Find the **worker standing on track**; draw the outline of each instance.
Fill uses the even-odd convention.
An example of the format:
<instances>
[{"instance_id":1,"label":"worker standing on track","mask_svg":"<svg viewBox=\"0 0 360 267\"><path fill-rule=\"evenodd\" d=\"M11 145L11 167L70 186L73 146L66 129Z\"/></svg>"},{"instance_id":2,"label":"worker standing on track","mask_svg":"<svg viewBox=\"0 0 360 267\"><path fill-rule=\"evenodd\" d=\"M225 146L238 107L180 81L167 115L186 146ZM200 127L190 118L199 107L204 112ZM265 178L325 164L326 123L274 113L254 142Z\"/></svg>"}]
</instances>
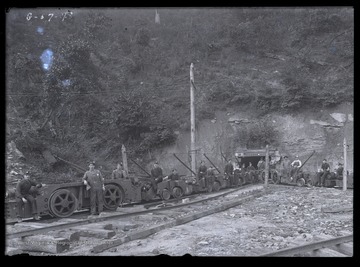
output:
<instances>
[{"instance_id":1,"label":"worker standing on track","mask_svg":"<svg viewBox=\"0 0 360 267\"><path fill-rule=\"evenodd\" d=\"M103 192L105 191L104 180L104 179L100 171L95 169L95 162L90 162L89 167L89 171L86 171L83 177L83 183L87 186L87 190L90 190L90 202L91 210L90 208L91 215L100 215L103 210Z\"/></svg>"}]
</instances>

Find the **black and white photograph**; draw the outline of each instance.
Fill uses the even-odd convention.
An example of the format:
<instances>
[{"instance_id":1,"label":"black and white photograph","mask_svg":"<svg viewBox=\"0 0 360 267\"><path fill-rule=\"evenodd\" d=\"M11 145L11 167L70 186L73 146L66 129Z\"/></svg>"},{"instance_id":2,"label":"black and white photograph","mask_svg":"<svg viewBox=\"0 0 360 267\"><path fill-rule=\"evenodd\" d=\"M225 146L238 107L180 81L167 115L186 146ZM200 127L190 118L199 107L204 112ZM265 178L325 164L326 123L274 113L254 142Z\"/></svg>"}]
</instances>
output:
<instances>
[{"instance_id":1,"label":"black and white photograph","mask_svg":"<svg viewBox=\"0 0 360 267\"><path fill-rule=\"evenodd\" d=\"M353 240L354 86L354 6L253 6L239 7L13 7L5 10L5 180L4 185L5 255L55 256L190 257L200 258L217 257L354 257Z\"/></svg>"}]
</instances>

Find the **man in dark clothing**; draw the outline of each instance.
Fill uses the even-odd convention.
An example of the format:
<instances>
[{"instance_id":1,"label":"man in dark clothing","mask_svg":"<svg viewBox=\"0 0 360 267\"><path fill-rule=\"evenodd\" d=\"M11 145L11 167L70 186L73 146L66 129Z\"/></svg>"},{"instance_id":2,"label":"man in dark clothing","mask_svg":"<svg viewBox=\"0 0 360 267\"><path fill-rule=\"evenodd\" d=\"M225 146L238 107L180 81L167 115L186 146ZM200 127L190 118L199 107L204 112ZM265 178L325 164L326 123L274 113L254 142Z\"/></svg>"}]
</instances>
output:
<instances>
[{"instance_id":1,"label":"man in dark clothing","mask_svg":"<svg viewBox=\"0 0 360 267\"><path fill-rule=\"evenodd\" d=\"M318 181L320 186L322 187L325 186L325 179L328 175L330 172L330 165L328 164L326 159L324 159L322 164L321 167L320 174L319 172L320 181Z\"/></svg>"},{"instance_id":2,"label":"man in dark clothing","mask_svg":"<svg viewBox=\"0 0 360 267\"><path fill-rule=\"evenodd\" d=\"M205 184L205 180L207 169L207 168L204 161L201 161L200 166L198 170L198 180L201 186L203 187L207 186Z\"/></svg>"},{"instance_id":3,"label":"man in dark clothing","mask_svg":"<svg viewBox=\"0 0 360 267\"><path fill-rule=\"evenodd\" d=\"M215 180L215 168L211 166L207 169L206 174L206 186L207 188L210 184L212 186L214 184Z\"/></svg>"},{"instance_id":4,"label":"man in dark clothing","mask_svg":"<svg viewBox=\"0 0 360 267\"><path fill-rule=\"evenodd\" d=\"M172 172L168 177L168 179L173 181L177 180L181 179L180 178L179 174L178 174L176 169L173 169Z\"/></svg>"},{"instance_id":5,"label":"man in dark clothing","mask_svg":"<svg viewBox=\"0 0 360 267\"><path fill-rule=\"evenodd\" d=\"M265 168L265 161L262 157L257 164L258 171L259 170L264 170Z\"/></svg>"},{"instance_id":6,"label":"man in dark clothing","mask_svg":"<svg viewBox=\"0 0 360 267\"><path fill-rule=\"evenodd\" d=\"M118 163L117 166L118 167L114 170L113 170L111 178L114 179L121 179L125 178L124 171L122 168L122 164L120 163Z\"/></svg>"},{"instance_id":7,"label":"man in dark clothing","mask_svg":"<svg viewBox=\"0 0 360 267\"><path fill-rule=\"evenodd\" d=\"M90 190L90 197L91 215L100 215L103 210L103 191L105 191L104 180L104 179L100 171L95 169L95 162L91 162L89 165L89 171L86 171L83 177L83 183L87 186L87 190Z\"/></svg>"},{"instance_id":8,"label":"man in dark clothing","mask_svg":"<svg viewBox=\"0 0 360 267\"><path fill-rule=\"evenodd\" d=\"M344 169L342 163L338 163L338 168L336 170L336 175L338 179L342 179L343 177L343 171Z\"/></svg>"},{"instance_id":9,"label":"man in dark clothing","mask_svg":"<svg viewBox=\"0 0 360 267\"><path fill-rule=\"evenodd\" d=\"M225 166L224 171L225 177L229 179L230 181L230 186L232 186L234 182L233 179L234 175L233 177L233 171L234 169L231 159L229 159L227 164Z\"/></svg>"},{"instance_id":10,"label":"man in dark clothing","mask_svg":"<svg viewBox=\"0 0 360 267\"><path fill-rule=\"evenodd\" d=\"M246 169L246 170L248 174L248 176L251 182L255 182L255 170L256 170L254 166L253 166L251 162L249 162L249 165Z\"/></svg>"},{"instance_id":11,"label":"man in dark clothing","mask_svg":"<svg viewBox=\"0 0 360 267\"><path fill-rule=\"evenodd\" d=\"M34 193L31 193L36 191L35 188L37 188L41 187L41 184L38 184L30 179L30 172L26 172L24 175L23 179L17 184L16 191L16 198L18 211L17 218L18 222L22 222L22 212L23 204L27 203L27 201L29 201L31 205L31 210L35 220L40 220L37 210L36 200L34 197Z\"/></svg>"},{"instance_id":12,"label":"man in dark clothing","mask_svg":"<svg viewBox=\"0 0 360 267\"><path fill-rule=\"evenodd\" d=\"M151 174L152 178L151 180L152 186L155 192L157 192L157 184L163 181L163 171L161 167L159 166L157 160L154 164L152 169L151 170Z\"/></svg>"}]
</instances>

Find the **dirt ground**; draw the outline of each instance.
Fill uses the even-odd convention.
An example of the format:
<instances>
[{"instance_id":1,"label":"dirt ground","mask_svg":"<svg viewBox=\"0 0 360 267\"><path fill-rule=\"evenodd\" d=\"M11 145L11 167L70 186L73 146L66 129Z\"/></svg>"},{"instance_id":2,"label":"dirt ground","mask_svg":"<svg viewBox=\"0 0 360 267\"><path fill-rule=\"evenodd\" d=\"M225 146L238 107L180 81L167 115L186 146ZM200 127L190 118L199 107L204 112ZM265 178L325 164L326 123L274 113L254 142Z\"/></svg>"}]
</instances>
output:
<instances>
[{"instance_id":1,"label":"dirt ground","mask_svg":"<svg viewBox=\"0 0 360 267\"><path fill-rule=\"evenodd\" d=\"M255 256L285 248L329 238L346 235L353 233L353 190L343 191L339 189L311 187L302 187L278 185L270 185L266 194L235 207L194 221L158 232L143 239L132 241L96 254L90 252L90 248L105 241L94 238L81 239L78 247L58 255L131 256L154 256L162 254L173 256L181 256L188 254L195 256ZM146 226L140 226L142 218L133 218L129 221L110 222L114 224L126 224L131 228L135 227L135 231ZM126 236L127 232L133 230L132 229L118 232L114 238ZM226 196L230 200L235 200L238 196L236 192ZM157 221L155 214L141 216L151 216L152 220ZM31 255L45 255L47 254L32 252Z\"/></svg>"},{"instance_id":2,"label":"dirt ground","mask_svg":"<svg viewBox=\"0 0 360 267\"><path fill-rule=\"evenodd\" d=\"M154 234L145 239L135 240L95 255L108 256L152 256L163 254L174 256L181 256L185 254L196 256L253 256L269 252L307 242L317 241L321 238L329 238L353 233L353 212L348 209L353 207L353 191L349 190L345 192L339 189L321 188L314 187L310 188L304 188L280 185L282 186L270 186L268 193L258 198L226 211L202 218L187 224L177 226Z\"/></svg>"}]
</instances>

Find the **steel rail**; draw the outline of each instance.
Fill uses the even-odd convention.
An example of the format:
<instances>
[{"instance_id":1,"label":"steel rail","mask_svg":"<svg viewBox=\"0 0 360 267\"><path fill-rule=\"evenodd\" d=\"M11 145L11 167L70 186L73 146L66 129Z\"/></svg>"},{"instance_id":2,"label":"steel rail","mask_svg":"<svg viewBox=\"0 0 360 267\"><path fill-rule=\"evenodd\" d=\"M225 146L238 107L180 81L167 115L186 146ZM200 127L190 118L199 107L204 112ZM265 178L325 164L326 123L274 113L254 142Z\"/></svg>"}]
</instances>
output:
<instances>
[{"instance_id":1,"label":"steel rail","mask_svg":"<svg viewBox=\"0 0 360 267\"><path fill-rule=\"evenodd\" d=\"M166 203L178 202L183 199L190 198L194 198L196 197L205 195L206 196L208 194L214 194L215 192L210 193L202 192L198 192L200 193L196 193L189 195L182 196L181 198L177 199L172 199L165 201L158 201L144 205L144 208L148 208L154 206ZM248 184L235 189L233 189L227 192L222 193L221 196L226 196L224 195L230 194L239 190L248 188L249 187L253 186L253 184ZM217 197L219 195L217 195L213 197Z\"/></svg>"},{"instance_id":2,"label":"steel rail","mask_svg":"<svg viewBox=\"0 0 360 267\"><path fill-rule=\"evenodd\" d=\"M78 226L110 220L128 217L150 213L156 211L168 210L191 205L201 202L203 202L222 197L223 194L219 195L208 198L190 202L184 203L179 204L175 206L167 206L160 208L150 209L129 213L112 215L104 217L90 218L79 221L74 222L70 222L51 226L47 226L39 229L33 229L14 233L10 233L5 236L9 239L14 238L23 237L42 234L51 231L64 229ZM257 186L251 191L258 191L264 188L262 186ZM240 187L238 190L244 189ZM224 195L230 193L226 192Z\"/></svg>"},{"instance_id":3,"label":"steel rail","mask_svg":"<svg viewBox=\"0 0 360 267\"><path fill-rule=\"evenodd\" d=\"M267 257L288 256L292 256L290 255L305 253L320 249L327 248L340 244L353 241L353 236L352 234L350 235L344 236L331 239L327 240L320 241L291 248L289 248L283 249L278 251L260 255L258 256L262 257Z\"/></svg>"}]
</instances>

